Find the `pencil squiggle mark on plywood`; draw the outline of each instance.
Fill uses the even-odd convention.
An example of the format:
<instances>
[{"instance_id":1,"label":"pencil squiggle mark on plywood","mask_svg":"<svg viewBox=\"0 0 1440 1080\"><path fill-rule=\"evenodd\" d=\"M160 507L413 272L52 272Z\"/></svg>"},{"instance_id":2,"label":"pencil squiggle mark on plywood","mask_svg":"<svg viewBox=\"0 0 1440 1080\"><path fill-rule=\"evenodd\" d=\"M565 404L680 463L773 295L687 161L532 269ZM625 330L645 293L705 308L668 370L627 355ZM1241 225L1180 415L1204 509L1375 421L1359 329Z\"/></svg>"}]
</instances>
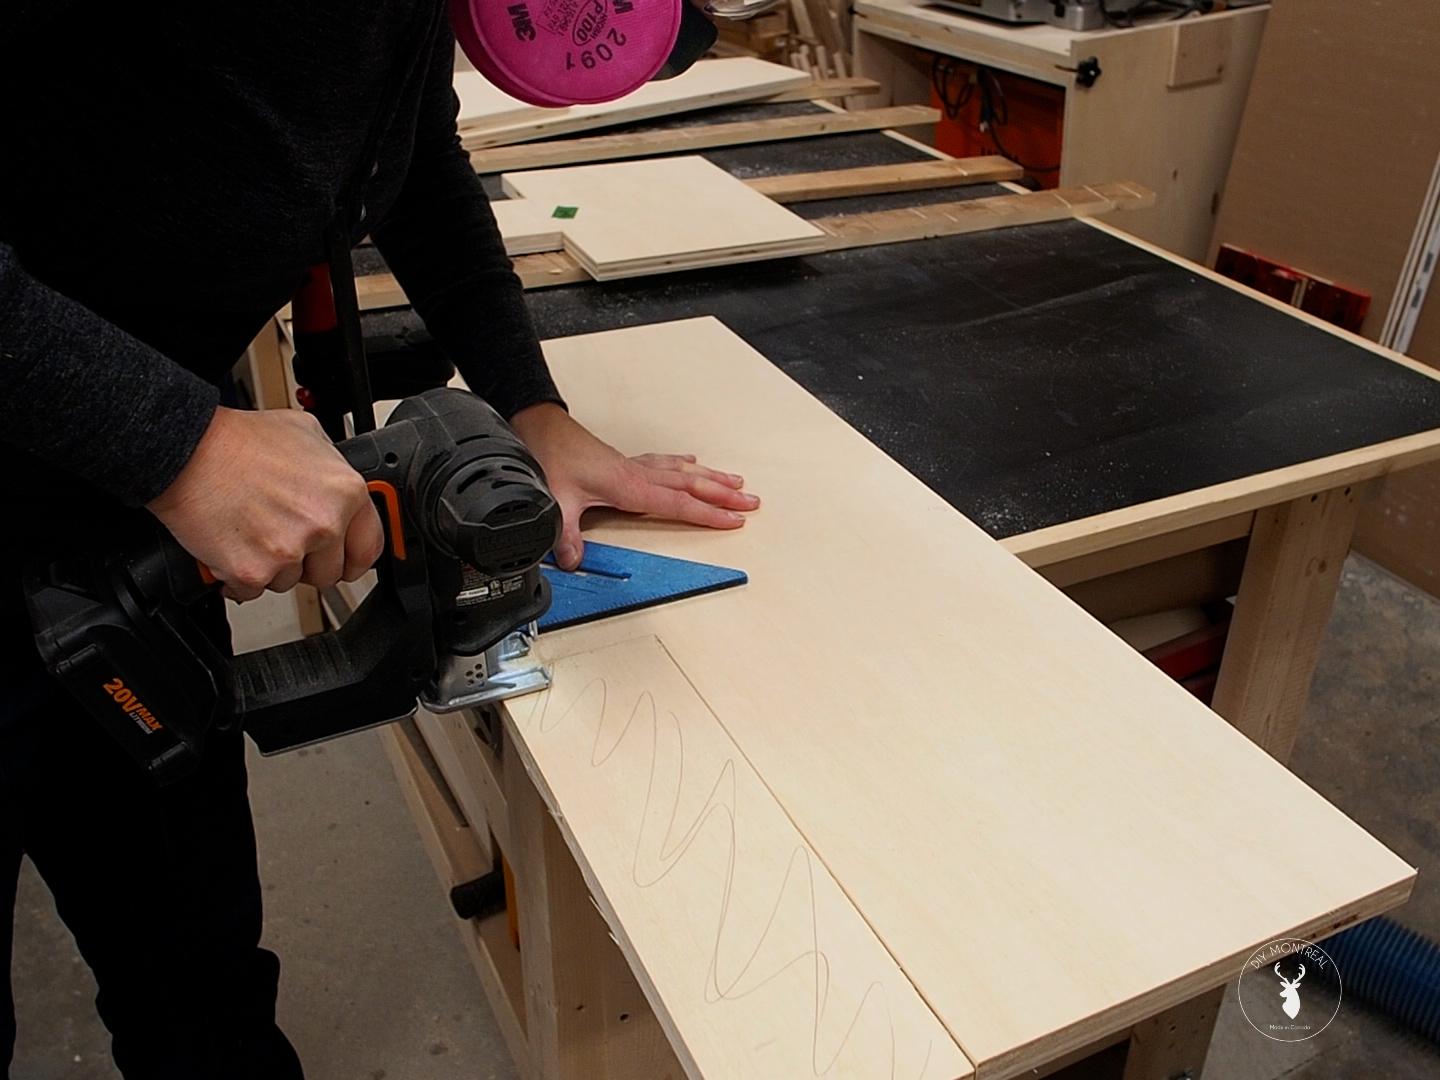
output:
<instances>
[{"instance_id":1,"label":"pencil squiggle mark on plywood","mask_svg":"<svg viewBox=\"0 0 1440 1080\"><path fill-rule=\"evenodd\" d=\"M659 708L651 691L642 691L628 710L612 703L608 681L595 677L563 710L551 711L555 690L543 695L538 717L531 713L539 735L549 735L565 727L569 719L588 721L595 731L589 765L602 769L629 737L642 738L648 731L650 763L646 792L635 839L631 876L636 887L649 890L664 881L682 862L708 828L718 829L726 851L724 877L705 979L704 998L709 1003L741 1000L768 987L797 965L808 965L812 995L810 1054L814 1076L826 1076L840 1063L867 1014L888 1033L888 1075L893 1080L900 1076L896 1030L885 985L878 979L870 981L848 1017L831 1004L832 975L830 958L822 946L817 904L815 855L804 844L796 844L759 933L750 947L739 939L731 914L735 897L740 815L735 758L727 756L716 772L700 809L684 822L680 806L686 787L685 730L676 712ZM797 919L804 928L799 941L780 940L788 922L793 933ZM923 1077L933 1055L933 1042L928 1042L916 1077Z\"/></svg>"}]
</instances>

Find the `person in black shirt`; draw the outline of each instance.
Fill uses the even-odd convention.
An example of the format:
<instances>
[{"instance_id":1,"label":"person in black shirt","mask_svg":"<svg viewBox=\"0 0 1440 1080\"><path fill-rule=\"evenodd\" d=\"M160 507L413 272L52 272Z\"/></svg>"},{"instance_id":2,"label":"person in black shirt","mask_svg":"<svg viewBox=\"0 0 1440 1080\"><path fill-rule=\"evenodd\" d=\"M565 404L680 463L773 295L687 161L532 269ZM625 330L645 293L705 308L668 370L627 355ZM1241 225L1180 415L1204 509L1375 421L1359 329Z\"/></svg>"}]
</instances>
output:
<instances>
[{"instance_id":1,"label":"person in black shirt","mask_svg":"<svg viewBox=\"0 0 1440 1080\"><path fill-rule=\"evenodd\" d=\"M198 774L156 789L41 669L19 592L21 565L69 549L114 547L121 523L150 511L241 600L304 582L320 587L359 576L378 555L382 533L363 484L303 412L246 412L218 406L217 383L322 254L323 231L338 218L356 241L369 233L431 332L473 389L507 417L544 465L566 517L557 559L568 567L580 561L579 514L602 504L720 528L736 528L758 503L735 477L669 454L625 459L569 417L549 375L487 201L456 136L452 41L444 0L253 0L245 5L9 0L0 11L0 380L9 508L0 543L0 893L11 908L22 854L32 858L99 982L98 1010L113 1036L113 1055L126 1080L295 1079L302 1069L273 1017L279 962L260 946L261 903L240 738L216 737ZM8 981L0 989L0 1062L9 1067L15 1026Z\"/></svg>"}]
</instances>

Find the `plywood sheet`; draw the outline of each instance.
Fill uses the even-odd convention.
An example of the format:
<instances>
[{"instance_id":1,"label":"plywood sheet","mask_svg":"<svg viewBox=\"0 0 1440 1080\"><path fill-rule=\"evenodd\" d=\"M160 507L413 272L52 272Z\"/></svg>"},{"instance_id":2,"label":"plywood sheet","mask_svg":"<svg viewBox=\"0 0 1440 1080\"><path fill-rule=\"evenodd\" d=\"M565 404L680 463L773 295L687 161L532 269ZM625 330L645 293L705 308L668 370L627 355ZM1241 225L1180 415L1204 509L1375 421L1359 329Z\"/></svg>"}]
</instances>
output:
<instances>
[{"instance_id":1,"label":"plywood sheet","mask_svg":"<svg viewBox=\"0 0 1440 1080\"><path fill-rule=\"evenodd\" d=\"M574 414L625 451L697 452L705 462L740 472L766 503L739 532L718 533L633 519L611 519L592 538L747 569L747 588L694 599L541 638L556 656L657 635L720 725L982 1075L1010 1077L1234 978L1255 946L1288 932L1319 935L1400 902L1409 892L1413 870L1079 609L714 320L704 319L549 341L546 352Z\"/></svg>"},{"instance_id":2,"label":"plywood sheet","mask_svg":"<svg viewBox=\"0 0 1440 1080\"><path fill-rule=\"evenodd\" d=\"M758 99L811 81L808 74L789 67L749 57L702 60L677 78L647 83L618 101L556 109L507 110L507 102L524 105L492 88L493 95L467 85L471 116L466 116L466 97L462 95L461 127L463 144L470 149L541 139L682 112Z\"/></svg>"},{"instance_id":3,"label":"plywood sheet","mask_svg":"<svg viewBox=\"0 0 1440 1080\"><path fill-rule=\"evenodd\" d=\"M606 280L679 267L713 266L820 250L826 242L825 233L701 157L688 157L592 165L504 174L501 179L508 193L551 211L558 205L577 210L563 225L566 249L597 279Z\"/></svg>"},{"instance_id":4,"label":"plywood sheet","mask_svg":"<svg viewBox=\"0 0 1440 1080\"><path fill-rule=\"evenodd\" d=\"M561 660L554 665L552 690L511 704L513 766L530 769L571 848L577 851L591 891L691 1077L901 1077L942 1080L971 1076L972 1068L657 639L646 636Z\"/></svg>"}]
</instances>

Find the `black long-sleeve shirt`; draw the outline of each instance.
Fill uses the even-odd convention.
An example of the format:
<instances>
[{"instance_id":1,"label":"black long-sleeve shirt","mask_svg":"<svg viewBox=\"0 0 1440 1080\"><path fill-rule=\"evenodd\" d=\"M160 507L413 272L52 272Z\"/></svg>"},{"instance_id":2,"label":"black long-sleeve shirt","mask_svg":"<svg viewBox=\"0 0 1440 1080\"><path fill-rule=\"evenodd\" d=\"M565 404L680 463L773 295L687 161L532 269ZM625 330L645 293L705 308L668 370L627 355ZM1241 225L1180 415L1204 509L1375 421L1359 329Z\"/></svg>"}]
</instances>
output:
<instances>
[{"instance_id":1,"label":"black long-sleeve shirt","mask_svg":"<svg viewBox=\"0 0 1440 1080\"><path fill-rule=\"evenodd\" d=\"M217 405L216 383L293 292L305 267L323 259L322 231L338 212L357 238L369 231L420 315L475 391L506 415L557 397L488 203L457 139L451 77L453 46L443 0L254 0L239 5L167 1L123 5L80 0L6 0L0 7L0 439L8 449L8 522L0 534L24 552L87 529L103 538L108 514L163 492L186 462Z\"/></svg>"}]
</instances>

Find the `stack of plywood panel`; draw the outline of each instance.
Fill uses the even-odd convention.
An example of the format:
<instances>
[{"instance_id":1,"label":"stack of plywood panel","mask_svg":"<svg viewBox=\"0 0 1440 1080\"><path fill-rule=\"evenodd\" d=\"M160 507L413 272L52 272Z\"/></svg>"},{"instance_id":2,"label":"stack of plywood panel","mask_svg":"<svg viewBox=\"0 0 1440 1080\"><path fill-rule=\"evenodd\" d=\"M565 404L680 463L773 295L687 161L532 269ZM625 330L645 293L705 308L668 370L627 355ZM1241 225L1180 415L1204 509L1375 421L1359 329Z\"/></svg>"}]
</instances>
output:
<instances>
[{"instance_id":1,"label":"stack of plywood panel","mask_svg":"<svg viewBox=\"0 0 1440 1080\"><path fill-rule=\"evenodd\" d=\"M821 250L826 245L824 232L701 157L682 157L602 164L504 174L502 180L508 194L553 214L560 213L565 248L593 278L603 281L649 273L766 259Z\"/></svg>"}]
</instances>

